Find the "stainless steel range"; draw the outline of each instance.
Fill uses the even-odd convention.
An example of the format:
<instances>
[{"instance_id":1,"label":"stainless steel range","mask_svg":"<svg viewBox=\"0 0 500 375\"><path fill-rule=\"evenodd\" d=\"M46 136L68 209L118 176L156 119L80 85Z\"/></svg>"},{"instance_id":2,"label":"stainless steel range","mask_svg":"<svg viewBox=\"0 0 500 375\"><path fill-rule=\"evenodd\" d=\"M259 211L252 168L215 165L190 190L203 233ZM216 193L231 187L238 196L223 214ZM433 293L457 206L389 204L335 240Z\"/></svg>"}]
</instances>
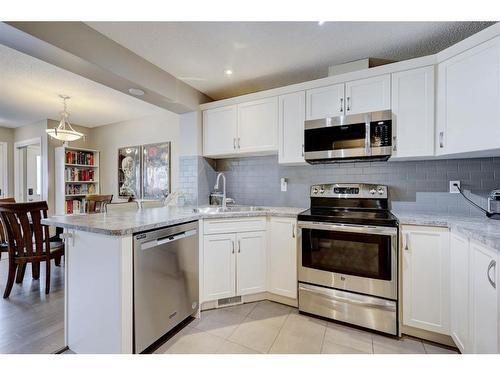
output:
<instances>
[{"instance_id":1,"label":"stainless steel range","mask_svg":"<svg viewBox=\"0 0 500 375\"><path fill-rule=\"evenodd\" d=\"M299 311L356 325L394 335L398 335L397 301L398 295L398 227L397 220L388 209L388 199L387 186L363 184L323 184L311 186L311 208L298 216L298 227L300 231L298 268L299 290Z\"/></svg>"}]
</instances>

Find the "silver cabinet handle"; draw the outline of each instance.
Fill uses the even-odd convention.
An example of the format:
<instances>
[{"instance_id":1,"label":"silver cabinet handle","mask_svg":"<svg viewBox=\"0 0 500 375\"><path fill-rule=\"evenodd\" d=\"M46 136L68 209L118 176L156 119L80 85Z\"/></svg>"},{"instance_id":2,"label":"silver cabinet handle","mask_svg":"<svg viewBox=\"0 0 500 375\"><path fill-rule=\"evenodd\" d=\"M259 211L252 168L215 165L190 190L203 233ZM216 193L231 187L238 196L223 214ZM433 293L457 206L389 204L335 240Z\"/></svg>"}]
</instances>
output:
<instances>
[{"instance_id":1,"label":"silver cabinet handle","mask_svg":"<svg viewBox=\"0 0 500 375\"><path fill-rule=\"evenodd\" d=\"M239 150L240 148L240 138L238 137L237 142L237 146Z\"/></svg>"},{"instance_id":2,"label":"silver cabinet handle","mask_svg":"<svg viewBox=\"0 0 500 375\"><path fill-rule=\"evenodd\" d=\"M409 251L409 235L407 232L405 235L405 245L404 250Z\"/></svg>"},{"instance_id":3,"label":"silver cabinet handle","mask_svg":"<svg viewBox=\"0 0 500 375\"><path fill-rule=\"evenodd\" d=\"M295 224L292 224L292 238L295 238L296 237L295 232Z\"/></svg>"},{"instance_id":4,"label":"silver cabinet handle","mask_svg":"<svg viewBox=\"0 0 500 375\"><path fill-rule=\"evenodd\" d=\"M440 148L444 148L444 133L442 130L439 134L439 146Z\"/></svg>"},{"instance_id":5,"label":"silver cabinet handle","mask_svg":"<svg viewBox=\"0 0 500 375\"><path fill-rule=\"evenodd\" d=\"M231 241L232 245L232 254L236 253L235 252L235 245L234 241Z\"/></svg>"},{"instance_id":6,"label":"silver cabinet handle","mask_svg":"<svg viewBox=\"0 0 500 375\"><path fill-rule=\"evenodd\" d=\"M304 157L305 156L304 145L303 143L302 145L302 157Z\"/></svg>"},{"instance_id":7,"label":"silver cabinet handle","mask_svg":"<svg viewBox=\"0 0 500 375\"><path fill-rule=\"evenodd\" d=\"M239 239L238 242L238 253L241 253L241 244Z\"/></svg>"},{"instance_id":8,"label":"silver cabinet handle","mask_svg":"<svg viewBox=\"0 0 500 375\"><path fill-rule=\"evenodd\" d=\"M490 272L492 268L495 268L495 272L496 270L496 262L495 260L491 260L491 261L489 264L487 271L487 275L489 283L491 284L494 289L496 289L496 283L490 276Z\"/></svg>"},{"instance_id":9,"label":"silver cabinet handle","mask_svg":"<svg viewBox=\"0 0 500 375\"><path fill-rule=\"evenodd\" d=\"M350 98L348 95L347 100L347 106L346 110L349 111L350 111Z\"/></svg>"},{"instance_id":10,"label":"silver cabinet handle","mask_svg":"<svg viewBox=\"0 0 500 375\"><path fill-rule=\"evenodd\" d=\"M395 136L393 136L393 151L397 151L397 137Z\"/></svg>"},{"instance_id":11,"label":"silver cabinet handle","mask_svg":"<svg viewBox=\"0 0 500 375\"><path fill-rule=\"evenodd\" d=\"M236 149L236 138L233 138L233 149Z\"/></svg>"},{"instance_id":12,"label":"silver cabinet handle","mask_svg":"<svg viewBox=\"0 0 500 375\"><path fill-rule=\"evenodd\" d=\"M340 98L340 111L342 114L343 110L343 98Z\"/></svg>"}]
</instances>

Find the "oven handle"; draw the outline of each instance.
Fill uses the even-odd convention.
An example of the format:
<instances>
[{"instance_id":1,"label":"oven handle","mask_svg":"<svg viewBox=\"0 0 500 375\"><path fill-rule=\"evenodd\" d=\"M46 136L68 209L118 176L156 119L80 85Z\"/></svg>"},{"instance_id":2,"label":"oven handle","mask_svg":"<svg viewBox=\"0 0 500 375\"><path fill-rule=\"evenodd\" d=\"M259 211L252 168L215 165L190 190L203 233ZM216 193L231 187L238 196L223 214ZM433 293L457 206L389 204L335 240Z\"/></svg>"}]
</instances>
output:
<instances>
[{"instance_id":1,"label":"oven handle","mask_svg":"<svg viewBox=\"0 0 500 375\"><path fill-rule=\"evenodd\" d=\"M302 221L298 221L298 229L313 229L344 232L359 233L375 234L384 235L391 235L389 236L397 235L397 228L393 227L368 226L362 225L335 224Z\"/></svg>"}]
</instances>

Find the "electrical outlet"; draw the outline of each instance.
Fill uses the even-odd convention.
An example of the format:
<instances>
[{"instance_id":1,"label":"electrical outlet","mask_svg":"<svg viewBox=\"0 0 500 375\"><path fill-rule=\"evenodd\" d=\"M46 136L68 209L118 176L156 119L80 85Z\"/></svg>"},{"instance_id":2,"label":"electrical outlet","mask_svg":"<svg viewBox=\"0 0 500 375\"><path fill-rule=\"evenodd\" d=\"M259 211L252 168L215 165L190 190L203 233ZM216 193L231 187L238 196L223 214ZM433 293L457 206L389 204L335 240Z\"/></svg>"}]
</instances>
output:
<instances>
[{"instance_id":1,"label":"electrical outlet","mask_svg":"<svg viewBox=\"0 0 500 375\"><path fill-rule=\"evenodd\" d=\"M460 181L459 180L455 181L449 181L449 192L452 193L459 193L459 191L456 186L453 185L457 184L459 188L460 186Z\"/></svg>"},{"instance_id":2,"label":"electrical outlet","mask_svg":"<svg viewBox=\"0 0 500 375\"><path fill-rule=\"evenodd\" d=\"M281 178L281 190L282 192L286 192L287 190L287 178Z\"/></svg>"}]
</instances>

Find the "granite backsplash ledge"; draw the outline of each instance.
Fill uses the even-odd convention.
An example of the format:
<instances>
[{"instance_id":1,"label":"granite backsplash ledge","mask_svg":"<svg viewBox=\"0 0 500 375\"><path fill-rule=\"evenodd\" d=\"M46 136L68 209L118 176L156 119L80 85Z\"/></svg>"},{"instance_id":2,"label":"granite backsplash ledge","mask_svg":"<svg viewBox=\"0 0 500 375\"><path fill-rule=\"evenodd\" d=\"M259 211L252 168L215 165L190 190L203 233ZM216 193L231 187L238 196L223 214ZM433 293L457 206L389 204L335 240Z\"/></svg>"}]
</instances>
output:
<instances>
[{"instance_id":1,"label":"granite backsplash ledge","mask_svg":"<svg viewBox=\"0 0 500 375\"><path fill-rule=\"evenodd\" d=\"M486 158L416 161L360 162L318 165L286 166L278 164L277 156L220 159L215 162L215 172L225 172L227 180L227 195L235 199L237 204L305 207L309 207L309 186L316 183L351 182L383 184L388 186L393 209L414 210L418 212L443 212L451 214L469 216L481 216L480 212L469 204L458 194L448 194L450 180L460 180L462 188L468 191L471 198L482 206L486 205L486 192L500 187L500 158ZM280 192L280 181L282 177L287 178L288 188L286 192Z\"/></svg>"}]
</instances>

